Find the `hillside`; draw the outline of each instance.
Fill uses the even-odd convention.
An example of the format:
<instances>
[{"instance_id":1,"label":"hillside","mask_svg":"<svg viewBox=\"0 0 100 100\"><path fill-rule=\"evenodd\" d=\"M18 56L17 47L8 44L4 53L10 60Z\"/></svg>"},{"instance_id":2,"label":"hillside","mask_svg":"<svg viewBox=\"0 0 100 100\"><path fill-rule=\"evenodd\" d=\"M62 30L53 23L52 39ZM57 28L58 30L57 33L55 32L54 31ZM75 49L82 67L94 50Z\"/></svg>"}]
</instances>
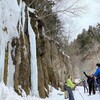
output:
<instances>
[{"instance_id":1,"label":"hillside","mask_svg":"<svg viewBox=\"0 0 100 100\"><path fill-rule=\"evenodd\" d=\"M93 74L96 68L96 62L97 64L100 60L100 26L99 24L95 27L90 26L88 30L83 29L83 32L82 33L78 35L77 39L72 42L70 46L70 54L72 55L70 55L72 59L71 58L72 64L72 65L75 69L74 68L74 72L77 78L78 77L81 75L83 77L84 77L82 72L85 71L89 74Z\"/></svg>"}]
</instances>

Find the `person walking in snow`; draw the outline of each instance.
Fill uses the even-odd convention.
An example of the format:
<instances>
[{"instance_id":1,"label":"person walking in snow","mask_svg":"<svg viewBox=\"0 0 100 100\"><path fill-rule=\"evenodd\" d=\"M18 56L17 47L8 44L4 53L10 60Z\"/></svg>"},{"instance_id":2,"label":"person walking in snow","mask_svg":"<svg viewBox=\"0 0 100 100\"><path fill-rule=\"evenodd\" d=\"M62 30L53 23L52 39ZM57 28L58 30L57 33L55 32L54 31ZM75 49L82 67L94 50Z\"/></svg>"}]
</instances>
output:
<instances>
[{"instance_id":1,"label":"person walking in snow","mask_svg":"<svg viewBox=\"0 0 100 100\"><path fill-rule=\"evenodd\" d=\"M93 75L96 77L96 80L99 86L98 85L99 89L100 92L100 63L97 63L96 66L98 67Z\"/></svg>"},{"instance_id":2,"label":"person walking in snow","mask_svg":"<svg viewBox=\"0 0 100 100\"><path fill-rule=\"evenodd\" d=\"M68 91L67 82L65 82L64 85L64 98L67 99L68 97Z\"/></svg>"},{"instance_id":3,"label":"person walking in snow","mask_svg":"<svg viewBox=\"0 0 100 100\"><path fill-rule=\"evenodd\" d=\"M67 83L67 89L69 97L69 100L75 100L74 97L72 90L73 88L74 90L75 85L75 83L74 85L71 79L71 76L68 76Z\"/></svg>"},{"instance_id":4,"label":"person walking in snow","mask_svg":"<svg viewBox=\"0 0 100 100\"><path fill-rule=\"evenodd\" d=\"M87 81L89 90L89 95L91 95L92 90L94 95L95 93L95 87L94 83L95 85L95 80L93 75L88 76L90 75L88 75L84 72L83 72L86 77L87 77Z\"/></svg>"},{"instance_id":5,"label":"person walking in snow","mask_svg":"<svg viewBox=\"0 0 100 100\"><path fill-rule=\"evenodd\" d=\"M84 78L82 81L82 84L84 88L84 94L87 89L87 93L88 91L87 85L86 82Z\"/></svg>"}]
</instances>

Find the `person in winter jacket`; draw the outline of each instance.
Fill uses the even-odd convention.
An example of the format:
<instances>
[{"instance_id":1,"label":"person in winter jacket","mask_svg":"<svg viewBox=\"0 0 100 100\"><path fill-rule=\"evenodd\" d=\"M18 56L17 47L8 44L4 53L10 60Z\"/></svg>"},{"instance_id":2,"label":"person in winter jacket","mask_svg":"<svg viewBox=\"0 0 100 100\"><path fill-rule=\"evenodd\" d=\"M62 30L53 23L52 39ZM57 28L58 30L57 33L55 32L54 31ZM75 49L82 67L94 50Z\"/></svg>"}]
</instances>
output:
<instances>
[{"instance_id":1,"label":"person in winter jacket","mask_svg":"<svg viewBox=\"0 0 100 100\"><path fill-rule=\"evenodd\" d=\"M93 75L88 76L90 75L88 75L84 72L83 72L86 77L87 77L87 81L89 90L89 95L91 95L92 90L94 95L95 93L95 84L94 86L95 82L95 79Z\"/></svg>"},{"instance_id":2,"label":"person in winter jacket","mask_svg":"<svg viewBox=\"0 0 100 100\"><path fill-rule=\"evenodd\" d=\"M84 78L82 81L82 84L84 88L84 94L87 89L87 93L88 91L87 85L86 82Z\"/></svg>"},{"instance_id":3,"label":"person in winter jacket","mask_svg":"<svg viewBox=\"0 0 100 100\"><path fill-rule=\"evenodd\" d=\"M68 91L67 82L65 82L64 85L64 96L66 100L68 97Z\"/></svg>"},{"instance_id":4,"label":"person in winter jacket","mask_svg":"<svg viewBox=\"0 0 100 100\"><path fill-rule=\"evenodd\" d=\"M96 80L99 85L99 92L100 90L100 64L98 63L95 65L98 66L98 67L93 75L96 77Z\"/></svg>"},{"instance_id":5,"label":"person in winter jacket","mask_svg":"<svg viewBox=\"0 0 100 100\"><path fill-rule=\"evenodd\" d=\"M71 79L71 76L68 76L67 83L67 89L69 96L69 100L75 100L73 94L72 89L74 89L75 85L75 83L74 85Z\"/></svg>"}]
</instances>

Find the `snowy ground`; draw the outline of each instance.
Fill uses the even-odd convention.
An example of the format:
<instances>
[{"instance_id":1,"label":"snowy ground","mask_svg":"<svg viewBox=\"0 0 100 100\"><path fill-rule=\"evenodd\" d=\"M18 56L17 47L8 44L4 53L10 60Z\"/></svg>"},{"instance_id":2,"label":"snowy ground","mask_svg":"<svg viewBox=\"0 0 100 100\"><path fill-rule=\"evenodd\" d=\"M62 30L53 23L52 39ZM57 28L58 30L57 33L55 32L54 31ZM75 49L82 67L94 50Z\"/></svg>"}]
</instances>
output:
<instances>
[{"instance_id":1,"label":"snowy ground","mask_svg":"<svg viewBox=\"0 0 100 100\"><path fill-rule=\"evenodd\" d=\"M0 100L67 100L69 99L64 99L64 93L59 90L57 90L53 88L52 92L50 93L49 98L43 99L38 98L33 96L34 97L30 96L27 96L26 98L26 96L23 92L23 97L17 95L13 90L13 88L9 88L7 87L2 83L0 83ZM76 87L75 91L73 91L75 99L76 100L100 100L100 94L99 94L97 90L96 95L94 95L88 96L88 93L83 93L83 87Z\"/></svg>"},{"instance_id":2,"label":"snowy ground","mask_svg":"<svg viewBox=\"0 0 100 100\"><path fill-rule=\"evenodd\" d=\"M84 93L83 91L83 87L79 86L80 87L76 87L75 91L73 91L75 100L100 100L100 94L99 94L97 90L96 95L94 95L88 96L88 93ZM60 91L58 91L54 89L53 88L53 92L49 95L51 96L46 100L67 100L69 99L64 99L64 93Z\"/></svg>"}]
</instances>

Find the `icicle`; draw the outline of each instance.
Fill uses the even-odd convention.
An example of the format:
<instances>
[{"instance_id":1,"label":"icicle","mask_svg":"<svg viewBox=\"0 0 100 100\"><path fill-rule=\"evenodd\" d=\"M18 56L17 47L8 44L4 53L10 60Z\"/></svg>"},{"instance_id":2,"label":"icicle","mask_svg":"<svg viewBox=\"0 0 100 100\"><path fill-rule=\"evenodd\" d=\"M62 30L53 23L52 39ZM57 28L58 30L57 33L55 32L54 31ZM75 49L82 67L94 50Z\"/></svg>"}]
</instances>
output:
<instances>
[{"instance_id":1,"label":"icicle","mask_svg":"<svg viewBox=\"0 0 100 100\"><path fill-rule=\"evenodd\" d=\"M2 44L0 44L0 82L3 81L4 71L4 65L5 53L5 46Z\"/></svg>"},{"instance_id":2,"label":"icicle","mask_svg":"<svg viewBox=\"0 0 100 100\"><path fill-rule=\"evenodd\" d=\"M14 78L15 66L14 64L13 66L13 63L11 55L11 49L12 51L11 43L9 43L8 48L9 55L8 58L8 73L7 82L7 86L12 87L14 86L14 81L13 83L14 79L13 81ZM14 51L15 52L15 48L13 48L13 53ZM14 54L15 54L15 53L14 53Z\"/></svg>"},{"instance_id":3,"label":"icicle","mask_svg":"<svg viewBox=\"0 0 100 100\"><path fill-rule=\"evenodd\" d=\"M32 28L30 24L30 20L29 15L28 13L28 29L29 33L28 31L29 35L30 44L31 58L31 83L32 87L31 85L32 95L38 96L38 77L37 64L36 51L36 39L34 31L33 32Z\"/></svg>"},{"instance_id":4,"label":"icicle","mask_svg":"<svg viewBox=\"0 0 100 100\"><path fill-rule=\"evenodd\" d=\"M20 12L19 25L19 34L20 32L21 31L23 32L21 33L24 33L24 29L25 19L25 4L26 3L22 2L22 0L20 0ZM24 34L23 35L24 37ZM20 30L20 29L21 29L21 30Z\"/></svg>"},{"instance_id":5,"label":"icicle","mask_svg":"<svg viewBox=\"0 0 100 100\"><path fill-rule=\"evenodd\" d=\"M0 32L1 30L1 11L2 5L1 7L2 3L1 5L2 1L0 0Z\"/></svg>"},{"instance_id":6,"label":"icicle","mask_svg":"<svg viewBox=\"0 0 100 100\"><path fill-rule=\"evenodd\" d=\"M21 9L22 9L22 28L24 34L24 30L25 18L25 4L24 1Z\"/></svg>"},{"instance_id":7,"label":"icicle","mask_svg":"<svg viewBox=\"0 0 100 100\"><path fill-rule=\"evenodd\" d=\"M2 1L0 1L0 82L3 81L4 68L4 64L5 54L5 45L2 45L6 43L2 40L4 39L2 32L2 18L1 20L2 16L1 18L2 10L1 12L2 8Z\"/></svg>"}]
</instances>

